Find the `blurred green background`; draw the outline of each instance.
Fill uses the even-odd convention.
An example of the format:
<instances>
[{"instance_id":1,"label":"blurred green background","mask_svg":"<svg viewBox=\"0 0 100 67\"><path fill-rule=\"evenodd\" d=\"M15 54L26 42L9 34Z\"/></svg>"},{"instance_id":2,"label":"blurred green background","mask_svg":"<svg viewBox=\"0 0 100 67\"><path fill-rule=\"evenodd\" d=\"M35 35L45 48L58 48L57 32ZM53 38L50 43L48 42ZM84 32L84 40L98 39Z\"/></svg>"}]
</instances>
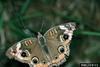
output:
<instances>
[{"instance_id":1,"label":"blurred green background","mask_svg":"<svg viewBox=\"0 0 100 67\"><path fill-rule=\"evenodd\" d=\"M77 25L76 30L74 33L74 34L71 45L70 44L71 53L69 58L68 61L60 66L58 67L79 67L80 65L80 63L100 63L100 0L0 0L0 67L28 67L28 65L26 64L21 63L15 60L8 59L5 55L6 50L15 43L25 38L31 37L35 37L37 33L37 32L41 32L43 34L50 28L54 26L68 22L75 22Z\"/></svg>"}]
</instances>

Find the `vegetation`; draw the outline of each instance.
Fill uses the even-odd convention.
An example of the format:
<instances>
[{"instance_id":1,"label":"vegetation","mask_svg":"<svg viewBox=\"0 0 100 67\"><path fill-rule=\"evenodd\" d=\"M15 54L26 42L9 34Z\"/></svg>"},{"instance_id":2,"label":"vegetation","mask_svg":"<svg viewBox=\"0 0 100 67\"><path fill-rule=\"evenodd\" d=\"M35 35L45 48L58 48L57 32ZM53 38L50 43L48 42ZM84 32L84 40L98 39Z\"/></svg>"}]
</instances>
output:
<instances>
[{"instance_id":1,"label":"vegetation","mask_svg":"<svg viewBox=\"0 0 100 67\"><path fill-rule=\"evenodd\" d=\"M13 60L8 59L5 55L6 50L15 43L25 38L31 37L35 37L37 33L37 32L41 32L43 34L50 28L59 24L62 24L71 21L71 22L75 22L77 24L77 28L74 34L72 42L70 46L71 52L70 56L67 62L60 66L61 67L79 67L80 63L84 62L91 63L100 63L100 16L100 1L98 0L0 0L0 67L28 67L28 65L27 64L23 64L17 61L12 59Z\"/></svg>"}]
</instances>

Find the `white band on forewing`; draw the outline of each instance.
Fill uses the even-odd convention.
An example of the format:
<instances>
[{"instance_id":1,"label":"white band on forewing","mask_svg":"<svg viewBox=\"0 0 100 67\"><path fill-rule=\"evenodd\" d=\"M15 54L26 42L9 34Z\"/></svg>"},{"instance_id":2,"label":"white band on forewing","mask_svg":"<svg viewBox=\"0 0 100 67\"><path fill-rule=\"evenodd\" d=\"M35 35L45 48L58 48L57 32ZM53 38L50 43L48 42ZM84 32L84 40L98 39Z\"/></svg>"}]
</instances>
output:
<instances>
[{"instance_id":1,"label":"white band on forewing","mask_svg":"<svg viewBox=\"0 0 100 67\"><path fill-rule=\"evenodd\" d=\"M21 47L21 43L19 41L16 46L16 49L18 52Z\"/></svg>"},{"instance_id":2,"label":"white band on forewing","mask_svg":"<svg viewBox=\"0 0 100 67\"><path fill-rule=\"evenodd\" d=\"M60 29L64 30L68 29L63 25L58 26L60 27Z\"/></svg>"},{"instance_id":3,"label":"white band on forewing","mask_svg":"<svg viewBox=\"0 0 100 67\"><path fill-rule=\"evenodd\" d=\"M73 39L72 38L73 30L68 30L68 28L67 28L63 25L58 26L61 28L59 29L65 30L64 34L68 34L69 36L69 40ZM70 24L70 26L71 26L71 25Z\"/></svg>"}]
</instances>

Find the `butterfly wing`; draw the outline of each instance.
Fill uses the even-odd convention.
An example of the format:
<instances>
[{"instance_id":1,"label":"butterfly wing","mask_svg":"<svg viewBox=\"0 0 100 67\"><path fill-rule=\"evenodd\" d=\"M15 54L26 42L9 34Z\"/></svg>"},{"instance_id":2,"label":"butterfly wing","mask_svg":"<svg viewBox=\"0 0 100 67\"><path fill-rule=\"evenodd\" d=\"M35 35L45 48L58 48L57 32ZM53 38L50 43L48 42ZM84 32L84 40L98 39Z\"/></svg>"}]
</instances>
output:
<instances>
[{"instance_id":1,"label":"butterfly wing","mask_svg":"<svg viewBox=\"0 0 100 67\"><path fill-rule=\"evenodd\" d=\"M45 66L45 64L41 62L46 61L45 55L43 54L42 50L39 45L38 40L35 38L27 38L25 39L20 41L11 47L7 50L6 54L9 58L13 58L23 63L28 63L31 67L35 66L33 67L41 67L43 66L40 66L44 64ZM47 64L46 66L48 66Z\"/></svg>"},{"instance_id":2,"label":"butterfly wing","mask_svg":"<svg viewBox=\"0 0 100 67\"><path fill-rule=\"evenodd\" d=\"M68 56L69 56L69 52L70 52L69 48L70 42L72 38L73 32L75 29L75 24L73 23L65 23L67 24L57 26L50 29L44 34L44 36L46 40L48 48L50 51L50 53L52 57L52 64L57 65L58 65L64 62L65 61L65 57Z\"/></svg>"}]
</instances>

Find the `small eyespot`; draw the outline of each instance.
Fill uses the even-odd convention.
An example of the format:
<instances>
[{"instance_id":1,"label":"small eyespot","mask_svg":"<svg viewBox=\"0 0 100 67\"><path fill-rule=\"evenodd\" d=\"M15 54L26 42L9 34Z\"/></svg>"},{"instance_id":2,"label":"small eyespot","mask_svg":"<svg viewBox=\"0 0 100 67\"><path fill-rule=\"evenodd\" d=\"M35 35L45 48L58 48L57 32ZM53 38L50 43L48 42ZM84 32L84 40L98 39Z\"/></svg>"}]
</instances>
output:
<instances>
[{"instance_id":1,"label":"small eyespot","mask_svg":"<svg viewBox=\"0 0 100 67\"><path fill-rule=\"evenodd\" d=\"M57 55L56 57L55 55L55 59L58 59Z\"/></svg>"},{"instance_id":2,"label":"small eyespot","mask_svg":"<svg viewBox=\"0 0 100 67\"><path fill-rule=\"evenodd\" d=\"M67 60L69 56L66 54L65 53L65 57Z\"/></svg>"},{"instance_id":3,"label":"small eyespot","mask_svg":"<svg viewBox=\"0 0 100 67\"><path fill-rule=\"evenodd\" d=\"M43 60L43 64L46 64L45 60L44 62Z\"/></svg>"},{"instance_id":4,"label":"small eyespot","mask_svg":"<svg viewBox=\"0 0 100 67\"><path fill-rule=\"evenodd\" d=\"M64 53L65 51L64 46L60 46L59 45L58 50L60 53Z\"/></svg>"},{"instance_id":5,"label":"small eyespot","mask_svg":"<svg viewBox=\"0 0 100 67\"><path fill-rule=\"evenodd\" d=\"M36 64L38 63L39 59L37 57L33 57L32 60L33 63Z\"/></svg>"},{"instance_id":6,"label":"small eyespot","mask_svg":"<svg viewBox=\"0 0 100 67\"><path fill-rule=\"evenodd\" d=\"M21 55L23 57L27 57L27 56L26 52L22 52Z\"/></svg>"},{"instance_id":7,"label":"small eyespot","mask_svg":"<svg viewBox=\"0 0 100 67\"><path fill-rule=\"evenodd\" d=\"M64 34L63 36L64 40L66 40L70 37L69 36L68 34Z\"/></svg>"},{"instance_id":8,"label":"small eyespot","mask_svg":"<svg viewBox=\"0 0 100 67\"><path fill-rule=\"evenodd\" d=\"M15 54L18 52L14 50L11 52Z\"/></svg>"}]
</instances>

